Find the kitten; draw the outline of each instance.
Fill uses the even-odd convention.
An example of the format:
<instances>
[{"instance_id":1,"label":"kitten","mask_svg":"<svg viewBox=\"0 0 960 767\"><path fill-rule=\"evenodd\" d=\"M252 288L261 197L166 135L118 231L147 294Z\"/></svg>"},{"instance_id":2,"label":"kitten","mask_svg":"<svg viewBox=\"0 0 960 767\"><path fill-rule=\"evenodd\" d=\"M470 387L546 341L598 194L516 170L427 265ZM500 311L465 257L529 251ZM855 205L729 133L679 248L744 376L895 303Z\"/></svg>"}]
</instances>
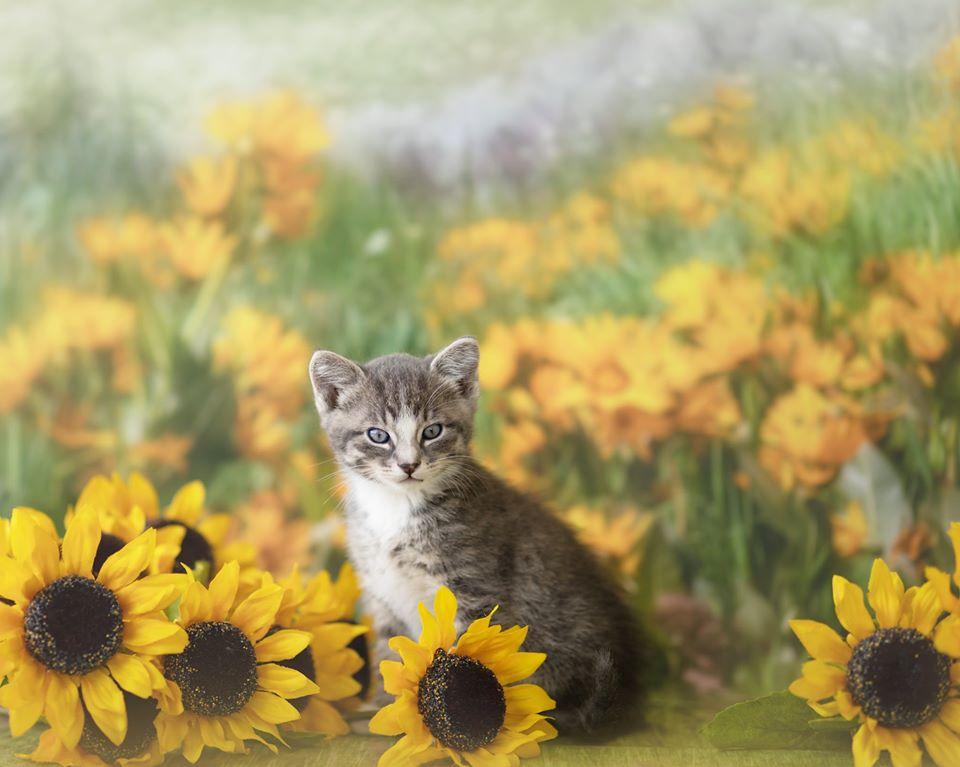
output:
<instances>
[{"instance_id":1,"label":"kitten","mask_svg":"<svg viewBox=\"0 0 960 767\"><path fill-rule=\"evenodd\" d=\"M446 585L458 596L457 631L499 604L495 620L504 625L529 625L525 650L547 652L547 660L533 679L557 701L556 722L561 732L593 732L616 719L637 696L641 649L629 610L599 565L562 522L533 499L511 488L476 462L469 453L478 393L479 348L475 339L464 336L431 357L419 358L404 354L387 355L361 365L328 351L316 351L310 363L310 374L322 425L347 482L346 516L348 552L357 571L380 638L419 634L418 602L430 605L439 586Z\"/></svg>"}]
</instances>

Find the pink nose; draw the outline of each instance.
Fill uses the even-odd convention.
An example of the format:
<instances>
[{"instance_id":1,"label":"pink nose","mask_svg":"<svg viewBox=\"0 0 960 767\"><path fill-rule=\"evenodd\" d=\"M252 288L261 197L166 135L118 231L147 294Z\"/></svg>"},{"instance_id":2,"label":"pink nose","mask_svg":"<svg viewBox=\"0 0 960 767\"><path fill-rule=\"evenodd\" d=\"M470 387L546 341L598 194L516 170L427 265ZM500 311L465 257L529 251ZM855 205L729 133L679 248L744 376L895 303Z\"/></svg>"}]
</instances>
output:
<instances>
[{"instance_id":1,"label":"pink nose","mask_svg":"<svg viewBox=\"0 0 960 767\"><path fill-rule=\"evenodd\" d=\"M415 471L419 467L420 463L419 461L412 463L402 463L398 464L399 468L403 471L409 476L412 476Z\"/></svg>"}]
</instances>

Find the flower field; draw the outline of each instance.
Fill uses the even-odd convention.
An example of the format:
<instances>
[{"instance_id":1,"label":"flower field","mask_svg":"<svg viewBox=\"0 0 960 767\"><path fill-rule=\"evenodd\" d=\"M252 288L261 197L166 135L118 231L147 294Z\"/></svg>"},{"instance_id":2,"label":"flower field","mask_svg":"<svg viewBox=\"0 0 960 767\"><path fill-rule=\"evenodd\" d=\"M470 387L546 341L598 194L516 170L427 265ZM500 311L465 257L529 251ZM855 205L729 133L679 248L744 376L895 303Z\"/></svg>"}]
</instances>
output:
<instances>
[{"instance_id":1,"label":"flower field","mask_svg":"<svg viewBox=\"0 0 960 767\"><path fill-rule=\"evenodd\" d=\"M954 548L946 532L960 514L960 47L958 38L902 83L850 83L835 92L782 92L725 79L642 134L621 137L600 157L574 161L536 188L440 200L386 181L356 176L328 160L337 139L312 93L284 89L209 105L203 124L184 127L197 151L169 166L132 132L129 151L91 187L62 188L54 200L0 196L0 508L40 508L62 527L92 476L152 477L160 497L194 504L190 524L203 517L216 562L263 568L281 580L298 568L336 572L345 560L340 504L344 488L317 424L307 373L311 352L324 347L359 360L394 351L426 353L465 333L480 339L482 397L475 448L487 465L546 500L610 566L663 648L665 683L689 696L724 702L786 688L805 654L789 627L798 617L835 623L833 575L865 585L880 556L910 585L920 584L929 565L954 573ZM66 177L39 141L17 172L50 180ZM139 529L115 533L126 543L143 530Z\"/></svg>"}]
</instances>

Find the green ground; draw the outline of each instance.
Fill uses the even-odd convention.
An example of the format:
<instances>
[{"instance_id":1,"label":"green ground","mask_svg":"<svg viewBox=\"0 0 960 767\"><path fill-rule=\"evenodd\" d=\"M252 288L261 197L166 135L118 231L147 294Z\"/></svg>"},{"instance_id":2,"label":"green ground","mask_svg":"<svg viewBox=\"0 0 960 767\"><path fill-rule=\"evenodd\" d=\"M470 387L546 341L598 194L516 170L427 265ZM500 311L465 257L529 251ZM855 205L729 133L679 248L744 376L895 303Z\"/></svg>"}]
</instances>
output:
<instances>
[{"instance_id":1,"label":"green ground","mask_svg":"<svg viewBox=\"0 0 960 767\"><path fill-rule=\"evenodd\" d=\"M702 711L691 711L687 705L675 702L656 701L651 705L650 724L644 729L602 745L586 744L562 740L546 744L540 759L523 761L524 767L592 767L599 765L619 767L848 767L853 763L849 753L842 751L716 751L697 732L710 713ZM293 750L274 756L261 749L252 752L249 761L260 767L306 767L310 765L334 765L338 767L374 767L379 756L391 741L381 737L353 735L328 741L304 741ZM0 736L0 764L17 763L12 754L31 747L35 736L28 736L15 743L10 739L5 725ZM242 767L247 761L240 757L223 755L207 755L200 763L220 767Z\"/></svg>"}]
</instances>

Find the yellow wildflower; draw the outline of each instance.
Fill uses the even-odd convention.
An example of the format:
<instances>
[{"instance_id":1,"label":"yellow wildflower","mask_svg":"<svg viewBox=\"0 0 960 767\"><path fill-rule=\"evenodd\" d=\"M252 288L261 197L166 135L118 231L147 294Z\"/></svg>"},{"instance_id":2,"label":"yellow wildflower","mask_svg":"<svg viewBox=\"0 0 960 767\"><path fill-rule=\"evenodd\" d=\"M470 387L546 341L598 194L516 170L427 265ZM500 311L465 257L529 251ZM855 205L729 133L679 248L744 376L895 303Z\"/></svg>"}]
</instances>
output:
<instances>
[{"instance_id":1,"label":"yellow wildflower","mask_svg":"<svg viewBox=\"0 0 960 767\"><path fill-rule=\"evenodd\" d=\"M199 216L212 217L222 214L230 202L236 187L238 172L238 165L236 159L230 156L219 158L204 156L193 157L178 173L177 181L184 199L189 209Z\"/></svg>"}]
</instances>

